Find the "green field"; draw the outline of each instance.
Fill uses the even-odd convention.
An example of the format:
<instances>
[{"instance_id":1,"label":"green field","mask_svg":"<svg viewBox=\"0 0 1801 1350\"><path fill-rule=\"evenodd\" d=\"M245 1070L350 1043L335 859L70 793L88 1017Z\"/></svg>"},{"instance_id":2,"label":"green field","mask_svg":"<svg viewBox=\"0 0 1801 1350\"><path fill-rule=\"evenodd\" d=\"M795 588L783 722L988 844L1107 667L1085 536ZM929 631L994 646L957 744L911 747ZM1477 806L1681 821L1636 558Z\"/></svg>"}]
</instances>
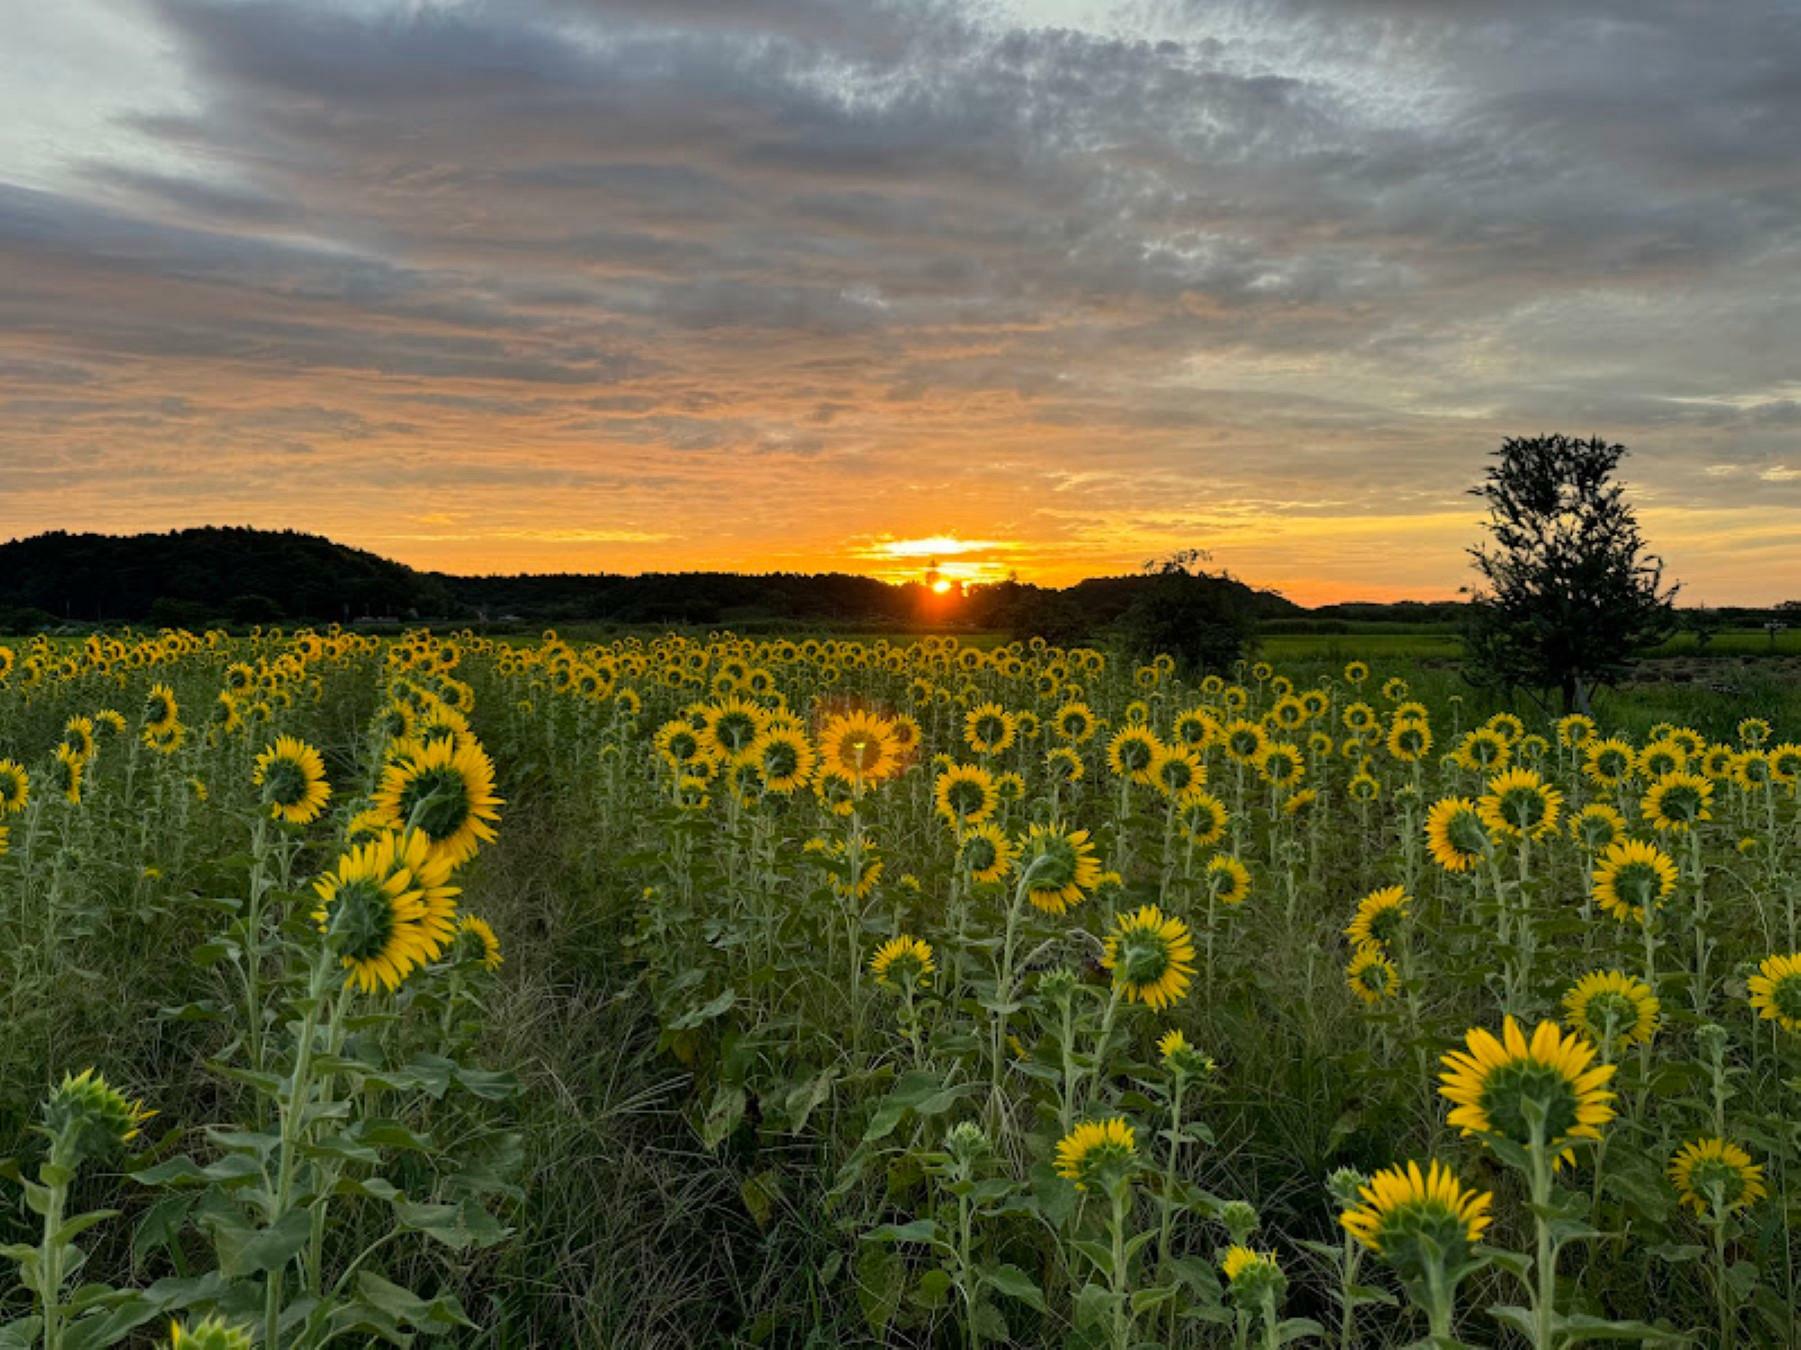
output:
<instances>
[{"instance_id":1,"label":"green field","mask_svg":"<svg viewBox=\"0 0 1801 1350\"><path fill-rule=\"evenodd\" d=\"M787 642L566 632L558 642L328 636L16 642L0 696L0 890L10 1034L0 1048L0 1152L16 1158L0 1228L22 1275L0 1299L12 1343L133 1344L210 1313L258 1338L305 1346L425 1336L477 1346L1409 1345L1443 1318L1467 1344L1531 1344L1535 1305L1587 1334L1771 1345L1796 1341L1799 1035L1754 1008L1747 980L1801 937L1801 720L1793 671L1716 644L1702 674L1603 694L1597 736L1628 742L1617 782L1528 700L1506 710L1463 682L1445 634L1270 637L1232 688L1087 655L950 639ZM1438 1091L1441 1058L1510 1015L1560 1020L1617 1066L1598 1126L1554 1175L1505 1113L1469 1135ZM1346 1238L1343 1176L1440 1161L1493 1216L1485 1231L1441 1230L1461 1288L1427 1287L1398 1244L1371 1250ZM1668 1170L1680 1147L1717 1135L1748 1150L1761 1194L1692 1213ZM1650 1039L1620 1046L1565 1005L1582 976L1606 971L1659 1000ZM1615 915L1604 839L1571 832L1582 812L1668 863L1648 924ZM1344 932L1389 887L1405 901L1367 949ZM52 1245L37 1202L93 1222ZM1431 837L1428 810L1461 798L1477 813ZM126 1093L121 1103L62 1079L92 1066ZM157 1112L121 1141L134 1098ZM1534 1078L1557 1113L1572 1085ZM1119 1131L1086 1154L1084 1123Z\"/></svg>"}]
</instances>

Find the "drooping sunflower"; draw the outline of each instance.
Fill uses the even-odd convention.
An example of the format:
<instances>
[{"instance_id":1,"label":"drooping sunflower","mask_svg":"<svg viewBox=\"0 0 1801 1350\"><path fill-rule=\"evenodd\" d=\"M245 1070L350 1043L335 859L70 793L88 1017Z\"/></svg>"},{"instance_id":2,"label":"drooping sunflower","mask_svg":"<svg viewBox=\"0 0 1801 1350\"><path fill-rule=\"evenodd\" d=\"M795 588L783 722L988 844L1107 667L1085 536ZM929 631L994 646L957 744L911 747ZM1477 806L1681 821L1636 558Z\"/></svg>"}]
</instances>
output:
<instances>
[{"instance_id":1,"label":"drooping sunflower","mask_svg":"<svg viewBox=\"0 0 1801 1350\"><path fill-rule=\"evenodd\" d=\"M306 825L317 819L332 795L322 758L316 749L295 737L282 735L256 758L251 782L261 790L261 801L268 809L270 817L298 825Z\"/></svg>"},{"instance_id":2,"label":"drooping sunflower","mask_svg":"<svg viewBox=\"0 0 1801 1350\"><path fill-rule=\"evenodd\" d=\"M1355 947L1372 942L1388 948L1398 937L1409 915L1411 898L1403 886L1396 885L1375 890L1359 900L1353 920L1345 930L1345 935Z\"/></svg>"},{"instance_id":3,"label":"drooping sunflower","mask_svg":"<svg viewBox=\"0 0 1801 1350\"><path fill-rule=\"evenodd\" d=\"M1620 970L1596 971L1584 975L1563 995L1567 1026L1594 1041L1603 1051L1612 1052L1626 1046L1650 1042L1656 1033L1661 1004L1648 985Z\"/></svg>"},{"instance_id":4,"label":"drooping sunflower","mask_svg":"<svg viewBox=\"0 0 1801 1350\"><path fill-rule=\"evenodd\" d=\"M66 744L58 743L51 762L51 782L54 789L71 805L81 804L86 761L74 754Z\"/></svg>"},{"instance_id":5,"label":"drooping sunflower","mask_svg":"<svg viewBox=\"0 0 1801 1350\"><path fill-rule=\"evenodd\" d=\"M923 940L903 934L883 942L870 958L869 969L876 982L883 987L894 990L927 986L935 969L933 948Z\"/></svg>"},{"instance_id":6,"label":"drooping sunflower","mask_svg":"<svg viewBox=\"0 0 1801 1350\"><path fill-rule=\"evenodd\" d=\"M1599 905L1618 920L1642 922L1648 910L1666 899L1676 887L1678 871L1673 859L1656 845L1636 840L1621 840L1607 846L1592 874L1593 896Z\"/></svg>"},{"instance_id":7,"label":"drooping sunflower","mask_svg":"<svg viewBox=\"0 0 1801 1350\"><path fill-rule=\"evenodd\" d=\"M314 883L320 901L313 920L338 950L350 984L369 994L379 987L393 992L419 967L439 957L454 935L458 888L450 884L453 864L421 830L391 831L373 843L357 846L339 857L335 865Z\"/></svg>"},{"instance_id":8,"label":"drooping sunflower","mask_svg":"<svg viewBox=\"0 0 1801 1350\"><path fill-rule=\"evenodd\" d=\"M1193 788L1181 796L1177 803L1177 820L1180 827L1195 845L1205 847L1217 844L1224 836L1229 820L1227 808L1221 799L1203 788Z\"/></svg>"},{"instance_id":9,"label":"drooping sunflower","mask_svg":"<svg viewBox=\"0 0 1801 1350\"><path fill-rule=\"evenodd\" d=\"M1559 790L1546 784L1535 770L1515 768L1501 773L1489 779L1486 793L1478 800L1477 807L1482 822L1493 834L1537 840L1556 832L1563 798Z\"/></svg>"},{"instance_id":10,"label":"drooping sunflower","mask_svg":"<svg viewBox=\"0 0 1801 1350\"><path fill-rule=\"evenodd\" d=\"M179 705L173 691L167 684L157 683L151 688L146 696L141 728L147 733L160 735L170 732L179 720Z\"/></svg>"},{"instance_id":11,"label":"drooping sunflower","mask_svg":"<svg viewBox=\"0 0 1801 1350\"><path fill-rule=\"evenodd\" d=\"M24 810L30 800L30 776L24 767L12 759L0 759L0 816L15 814Z\"/></svg>"},{"instance_id":12,"label":"drooping sunflower","mask_svg":"<svg viewBox=\"0 0 1801 1350\"><path fill-rule=\"evenodd\" d=\"M1147 727L1140 725L1128 725L1114 735L1107 746L1107 762L1113 775L1141 784L1150 784L1152 767L1162 746L1155 734Z\"/></svg>"},{"instance_id":13,"label":"drooping sunflower","mask_svg":"<svg viewBox=\"0 0 1801 1350\"><path fill-rule=\"evenodd\" d=\"M1625 836L1627 824L1623 816L1612 807L1602 803L1589 803L1571 817L1569 828L1571 837L1590 853L1598 852Z\"/></svg>"},{"instance_id":14,"label":"drooping sunflower","mask_svg":"<svg viewBox=\"0 0 1801 1350\"><path fill-rule=\"evenodd\" d=\"M1021 845L1016 867L1027 882L1029 900L1034 906L1047 913L1059 915L1080 902L1100 883L1102 869L1087 830L1073 830L1054 825L1032 825Z\"/></svg>"},{"instance_id":15,"label":"drooping sunflower","mask_svg":"<svg viewBox=\"0 0 1801 1350\"><path fill-rule=\"evenodd\" d=\"M392 829L417 828L429 840L433 857L446 859L453 868L473 856L482 843L493 842L502 799L493 792L494 766L482 747L472 740L460 745L447 738L432 741L410 757L386 766L371 803Z\"/></svg>"},{"instance_id":16,"label":"drooping sunflower","mask_svg":"<svg viewBox=\"0 0 1801 1350\"><path fill-rule=\"evenodd\" d=\"M1204 1077L1216 1071L1217 1065L1212 1058L1191 1044L1180 1029L1170 1029L1157 1040L1159 1056L1165 1068L1179 1078Z\"/></svg>"},{"instance_id":17,"label":"drooping sunflower","mask_svg":"<svg viewBox=\"0 0 1801 1350\"><path fill-rule=\"evenodd\" d=\"M81 715L70 716L65 723L62 742L78 758L85 762L92 758L95 747L93 718Z\"/></svg>"},{"instance_id":18,"label":"drooping sunflower","mask_svg":"<svg viewBox=\"0 0 1801 1350\"><path fill-rule=\"evenodd\" d=\"M1712 818L1710 808L1715 786L1706 776L1675 769L1660 776L1645 793L1640 804L1640 815L1660 832L1685 832L1695 824Z\"/></svg>"},{"instance_id":19,"label":"drooping sunflower","mask_svg":"<svg viewBox=\"0 0 1801 1350\"><path fill-rule=\"evenodd\" d=\"M1115 916L1113 929L1105 939L1101 965L1113 973L1115 985L1129 1001L1140 1001L1159 1011L1186 996L1194 971L1195 950L1188 926L1175 916L1166 916L1158 907L1146 905L1132 913Z\"/></svg>"},{"instance_id":20,"label":"drooping sunflower","mask_svg":"<svg viewBox=\"0 0 1801 1350\"><path fill-rule=\"evenodd\" d=\"M1595 785L1606 788L1617 788L1625 784L1637 768L1636 757L1630 744L1617 738L1601 740L1591 738L1583 743L1584 766L1583 773Z\"/></svg>"},{"instance_id":21,"label":"drooping sunflower","mask_svg":"<svg viewBox=\"0 0 1801 1350\"><path fill-rule=\"evenodd\" d=\"M902 763L899 746L894 737L892 723L885 718L860 709L835 716L828 721L820 737L820 753L825 766L855 784L876 785L900 771Z\"/></svg>"},{"instance_id":22,"label":"drooping sunflower","mask_svg":"<svg viewBox=\"0 0 1801 1350\"><path fill-rule=\"evenodd\" d=\"M1753 1162L1748 1152L1735 1143L1716 1137L1698 1139L1683 1145L1670 1160L1668 1174L1682 1204L1692 1209L1698 1217L1706 1217L1711 1210L1716 1216L1747 1207L1768 1195L1762 1165Z\"/></svg>"},{"instance_id":23,"label":"drooping sunflower","mask_svg":"<svg viewBox=\"0 0 1801 1350\"><path fill-rule=\"evenodd\" d=\"M1429 809L1425 825L1429 853L1437 864L1449 872L1468 871L1486 856L1491 846L1485 824L1476 804L1465 798L1446 798L1437 802Z\"/></svg>"},{"instance_id":24,"label":"drooping sunflower","mask_svg":"<svg viewBox=\"0 0 1801 1350\"><path fill-rule=\"evenodd\" d=\"M1574 1158L1568 1147L1574 1142L1599 1140L1601 1128L1613 1117L1613 1094L1604 1087L1615 1074L1617 1065L1595 1064L1596 1046L1573 1033L1564 1034L1553 1021L1540 1021L1529 1039L1511 1014L1504 1018L1501 1038L1482 1028L1472 1028L1465 1035L1466 1048L1445 1054L1440 1093L1453 1107L1446 1120L1470 1136L1499 1135L1524 1148L1536 1142L1567 1161ZM1533 1102L1542 1116L1541 1135L1535 1142L1525 1105Z\"/></svg>"},{"instance_id":25,"label":"drooping sunflower","mask_svg":"<svg viewBox=\"0 0 1801 1350\"><path fill-rule=\"evenodd\" d=\"M1431 1268L1450 1269L1462 1264L1491 1223L1492 1194L1464 1187L1449 1167L1434 1159L1423 1173L1417 1161L1379 1171L1357 1190L1361 1203L1342 1212L1339 1222L1361 1245L1387 1259L1404 1281L1421 1280Z\"/></svg>"},{"instance_id":26,"label":"drooping sunflower","mask_svg":"<svg viewBox=\"0 0 1801 1350\"><path fill-rule=\"evenodd\" d=\"M978 754L1000 754L1010 748L1017 738L1017 718L997 703L989 702L970 709L964 718L964 737L967 744Z\"/></svg>"},{"instance_id":27,"label":"drooping sunflower","mask_svg":"<svg viewBox=\"0 0 1801 1350\"><path fill-rule=\"evenodd\" d=\"M1017 857L1018 848L995 823L987 822L975 826L964 833L960 848L963 864L968 868L972 881L985 884L1001 881L1009 874Z\"/></svg>"},{"instance_id":28,"label":"drooping sunflower","mask_svg":"<svg viewBox=\"0 0 1801 1350\"><path fill-rule=\"evenodd\" d=\"M1375 942L1364 942L1357 947L1345 970L1346 983L1351 992L1364 1002L1373 1005L1398 994L1400 990L1399 972L1387 955L1385 948Z\"/></svg>"},{"instance_id":29,"label":"drooping sunflower","mask_svg":"<svg viewBox=\"0 0 1801 1350\"><path fill-rule=\"evenodd\" d=\"M501 945L492 927L486 920L474 915L464 914L459 919L457 928L459 949L469 960L477 962L490 972L497 971L504 962Z\"/></svg>"},{"instance_id":30,"label":"drooping sunflower","mask_svg":"<svg viewBox=\"0 0 1801 1350\"><path fill-rule=\"evenodd\" d=\"M1219 903L1231 906L1241 904L1248 898L1251 887L1251 877L1248 867L1237 858L1228 854L1216 854L1207 861L1204 876L1210 895Z\"/></svg>"},{"instance_id":31,"label":"drooping sunflower","mask_svg":"<svg viewBox=\"0 0 1801 1350\"><path fill-rule=\"evenodd\" d=\"M87 1159L111 1155L138 1138L143 1123L158 1113L144 1106L142 1099L129 1099L91 1066L78 1074L66 1073L44 1103L41 1114L43 1131L63 1143L69 1153L63 1164L77 1167Z\"/></svg>"},{"instance_id":32,"label":"drooping sunflower","mask_svg":"<svg viewBox=\"0 0 1801 1350\"><path fill-rule=\"evenodd\" d=\"M954 765L938 774L934 784L934 800L936 811L954 826L976 824L988 819L994 812L998 799L993 776L979 765Z\"/></svg>"},{"instance_id":33,"label":"drooping sunflower","mask_svg":"<svg viewBox=\"0 0 1801 1350\"><path fill-rule=\"evenodd\" d=\"M1782 1029L1791 1033L1801 1033L1801 952L1769 955L1760 963L1758 972L1746 980L1750 1005L1760 1018L1776 1022Z\"/></svg>"},{"instance_id":34,"label":"drooping sunflower","mask_svg":"<svg viewBox=\"0 0 1801 1350\"><path fill-rule=\"evenodd\" d=\"M782 795L788 795L805 786L810 779L817 757L810 740L799 728L785 725L771 725L752 744L753 761L767 790Z\"/></svg>"},{"instance_id":35,"label":"drooping sunflower","mask_svg":"<svg viewBox=\"0 0 1801 1350\"><path fill-rule=\"evenodd\" d=\"M1056 1146L1055 1171L1082 1191L1121 1172L1128 1172L1136 1166L1135 1130L1122 1116L1105 1120L1084 1122L1075 1126Z\"/></svg>"}]
</instances>

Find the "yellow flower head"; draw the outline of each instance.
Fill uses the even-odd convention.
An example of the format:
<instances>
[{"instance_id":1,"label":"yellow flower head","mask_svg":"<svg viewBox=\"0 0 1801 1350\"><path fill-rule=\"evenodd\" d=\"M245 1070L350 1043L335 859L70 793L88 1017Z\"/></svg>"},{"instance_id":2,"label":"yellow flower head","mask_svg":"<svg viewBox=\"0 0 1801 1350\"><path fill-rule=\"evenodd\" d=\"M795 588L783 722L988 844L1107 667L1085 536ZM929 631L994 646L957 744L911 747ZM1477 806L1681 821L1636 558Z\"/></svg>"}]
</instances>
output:
<instances>
[{"instance_id":1,"label":"yellow flower head","mask_svg":"<svg viewBox=\"0 0 1801 1350\"><path fill-rule=\"evenodd\" d=\"M1705 1217L1711 1209L1720 1214L1749 1206L1768 1194L1761 1165L1752 1162L1750 1155L1737 1144L1716 1137L1698 1139L1683 1145L1671 1159L1668 1171L1681 1203L1691 1208L1697 1216Z\"/></svg>"},{"instance_id":2,"label":"yellow flower head","mask_svg":"<svg viewBox=\"0 0 1801 1350\"><path fill-rule=\"evenodd\" d=\"M877 983L885 988L899 990L909 987L924 987L935 970L932 947L922 940L903 934L890 939L880 945L870 959L869 968Z\"/></svg>"},{"instance_id":3,"label":"yellow flower head","mask_svg":"<svg viewBox=\"0 0 1801 1350\"><path fill-rule=\"evenodd\" d=\"M1489 780L1486 793L1478 802L1477 809L1482 822L1492 834L1527 839L1540 839L1556 831L1562 804L1562 792L1545 784L1536 771L1516 768L1499 774Z\"/></svg>"},{"instance_id":4,"label":"yellow flower head","mask_svg":"<svg viewBox=\"0 0 1801 1350\"><path fill-rule=\"evenodd\" d=\"M1344 1211L1339 1218L1344 1228L1366 1248L1383 1256L1406 1281L1420 1280L1438 1262L1440 1270L1454 1268L1467 1259L1469 1248L1481 1240L1491 1221L1492 1194L1464 1187L1449 1167L1434 1159L1423 1173L1417 1161L1379 1171L1358 1189L1361 1203Z\"/></svg>"},{"instance_id":5,"label":"yellow flower head","mask_svg":"<svg viewBox=\"0 0 1801 1350\"><path fill-rule=\"evenodd\" d=\"M371 803L392 830L416 828L429 840L433 856L446 859L453 868L473 856L482 843L493 842L502 799L493 793L494 766L481 746L472 740L460 745L447 736L433 741L385 768Z\"/></svg>"},{"instance_id":6,"label":"yellow flower head","mask_svg":"<svg viewBox=\"0 0 1801 1350\"><path fill-rule=\"evenodd\" d=\"M1160 1011L1183 998L1191 985L1194 968L1195 950L1189 929L1178 917L1166 916L1156 906L1143 906L1133 913L1116 916L1112 932L1105 939L1101 965L1113 973L1116 987L1131 1001L1141 1001Z\"/></svg>"},{"instance_id":7,"label":"yellow flower head","mask_svg":"<svg viewBox=\"0 0 1801 1350\"><path fill-rule=\"evenodd\" d=\"M331 795L322 758L316 749L295 737L283 735L257 757L252 777L253 784L261 789L261 799L271 818L298 825L307 825L319 817Z\"/></svg>"},{"instance_id":8,"label":"yellow flower head","mask_svg":"<svg viewBox=\"0 0 1801 1350\"><path fill-rule=\"evenodd\" d=\"M1056 1145L1055 1169L1057 1174L1074 1183L1078 1190L1083 1190L1109 1172L1128 1172L1136 1165L1135 1132L1122 1116L1110 1119L1079 1124Z\"/></svg>"},{"instance_id":9,"label":"yellow flower head","mask_svg":"<svg viewBox=\"0 0 1801 1350\"><path fill-rule=\"evenodd\" d=\"M1082 901L1101 881L1101 866L1093 844L1086 830L1070 830L1058 825L1033 825L1022 842L1017 866L1028 885L1028 899L1039 909L1052 914L1061 914Z\"/></svg>"},{"instance_id":10,"label":"yellow flower head","mask_svg":"<svg viewBox=\"0 0 1801 1350\"><path fill-rule=\"evenodd\" d=\"M312 918L338 949L350 983L369 993L379 986L393 992L418 967L438 958L455 933L457 887L449 884L453 864L422 831L390 832L377 841L351 848L313 886L321 901Z\"/></svg>"},{"instance_id":11,"label":"yellow flower head","mask_svg":"<svg viewBox=\"0 0 1801 1350\"><path fill-rule=\"evenodd\" d=\"M1353 994L1366 1003L1373 1005L1397 995L1400 989L1399 972L1381 945L1373 942L1366 942L1359 945L1345 972L1347 985Z\"/></svg>"},{"instance_id":12,"label":"yellow flower head","mask_svg":"<svg viewBox=\"0 0 1801 1350\"><path fill-rule=\"evenodd\" d=\"M1617 970L1589 972L1565 993L1563 1002L1569 1027L1594 1041L1604 1049L1617 1049L1624 1046L1649 1042L1656 1033L1661 1004L1646 983Z\"/></svg>"},{"instance_id":13,"label":"yellow flower head","mask_svg":"<svg viewBox=\"0 0 1801 1350\"><path fill-rule=\"evenodd\" d=\"M1477 1027L1466 1032L1466 1048L1445 1054L1440 1092L1453 1106L1447 1121L1469 1135L1499 1135L1523 1147L1534 1142L1526 1104L1533 1103L1542 1115L1539 1144L1568 1158L1567 1145L1579 1140L1599 1140L1601 1127L1613 1118L1613 1094L1604 1088L1616 1071L1616 1065L1594 1065L1596 1047L1573 1033L1565 1035L1551 1020L1539 1023L1529 1040L1514 1017L1505 1017L1501 1037Z\"/></svg>"},{"instance_id":14,"label":"yellow flower head","mask_svg":"<svg viewBox=\"0 0 1801 1350\"><path fill-rule=\"evenodd\" d=\"M1770 955L1760 963L1758 973L1746 979L1750 1005L1761 1019L1773 1021L1790 1033L1801 1032L1801 952Z\"/></svg>"},{"instance_id":15,"label":"yellow flower head","mask_svg":"<svg viewBox=\"0 0 1801 1350\"><path fill-rule=\"evenodd\" d=\"M1374 943L1386 946L1394 942L1409 914L1410 898L1403 887L1397 885L1373 891L1359 901L1353 922L1345 929L1345 936L1355 945Z\"/></svg>"},{"instance_id":16,"label":"yellow flower head","mask_svg":"<svg viewBox=\"0 0 1801 1350\"><path fill-rule=\"evenodd\" d=\"M1679 875L1673 859L1655 845L1636 840L1620 840L1608 846L1592 874L1594 899L1602 908L1621 921L1644 921L1647 912L1668 897L1674 890Z\"/></svg>"},{"instance_id":17,"label":"yellow flower head","mask_svg":"<svg viewBox=\"0 0 1801 1350\"><path fill-rule=\"evenodd\" d=\"M1447 872L1468 871L1486 856L1490 848L1490 839L1482 816L1476 804L1465 798L1446 798L1435 803L1428 811L1425 828L1430 856Z\"/></svg>"}]
</instances>

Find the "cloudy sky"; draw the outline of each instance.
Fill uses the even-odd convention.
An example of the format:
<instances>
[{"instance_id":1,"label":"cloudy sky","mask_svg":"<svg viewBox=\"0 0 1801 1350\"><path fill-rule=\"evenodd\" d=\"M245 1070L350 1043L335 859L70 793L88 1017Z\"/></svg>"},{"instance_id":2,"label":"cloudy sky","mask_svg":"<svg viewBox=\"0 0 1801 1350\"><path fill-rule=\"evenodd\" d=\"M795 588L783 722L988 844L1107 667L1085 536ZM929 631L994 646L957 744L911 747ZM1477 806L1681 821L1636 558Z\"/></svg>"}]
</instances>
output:
<instances>
[{"instance_id":1,"label":"cloudy sky","mask_svg":"<svg viewBox=\"0 0 1801 1350\"><path fill-rule=\"evenodd\" d=\"M933 554L975 576L1008 570L1052 580L1125 569L1184 545L1303 601L1454 594L1477 523L1466 490L1501 435L1557 430L1622 439L1648 531L1693 601L1775 601L1801 592L1801 15L1793 0L1143 0L1115 5L1074 0L484 0L61 0L17 8L0 51L0 538L56 527L124 530L216 522L299 527L446 570L829 568L909 575Z\"/></svg>"}]
</instances>

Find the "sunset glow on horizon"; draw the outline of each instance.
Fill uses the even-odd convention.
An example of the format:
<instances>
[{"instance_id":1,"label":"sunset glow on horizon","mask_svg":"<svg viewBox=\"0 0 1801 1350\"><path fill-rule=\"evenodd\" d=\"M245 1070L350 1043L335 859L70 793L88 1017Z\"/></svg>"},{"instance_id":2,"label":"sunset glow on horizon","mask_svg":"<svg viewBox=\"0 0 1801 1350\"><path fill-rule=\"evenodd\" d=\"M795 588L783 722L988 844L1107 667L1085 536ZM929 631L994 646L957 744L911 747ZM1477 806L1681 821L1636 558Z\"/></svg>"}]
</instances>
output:
<instances>
[{"instance_id":1,"label":"sunset glow on horizon","mask_svg":"<svg viewBox=\"0 0 1801 1350\"><path fill-rule=\"evenodd\" d=\"M517 5L389 0L78 0L43 9L0 57L0 539L59 529L121 533L214 523L304 529L420 567L453 572L846 571L899 580L1075 582L1199 546L1234 575L1300 602L1455 598L1481 523L1469 490L1502 437L1560 431L1627 443L1624 478L1684 603L1776 603L1801 592L1801 384L1786 335L1801 325L1801 177L1789 142L1801 95L1780 77L1794 30L1754 3L1733 26L1610 0L1576 10L1301 0L1203 7L1013 0L977 5L522 0Z\"/></svg>"}]
</instances>

